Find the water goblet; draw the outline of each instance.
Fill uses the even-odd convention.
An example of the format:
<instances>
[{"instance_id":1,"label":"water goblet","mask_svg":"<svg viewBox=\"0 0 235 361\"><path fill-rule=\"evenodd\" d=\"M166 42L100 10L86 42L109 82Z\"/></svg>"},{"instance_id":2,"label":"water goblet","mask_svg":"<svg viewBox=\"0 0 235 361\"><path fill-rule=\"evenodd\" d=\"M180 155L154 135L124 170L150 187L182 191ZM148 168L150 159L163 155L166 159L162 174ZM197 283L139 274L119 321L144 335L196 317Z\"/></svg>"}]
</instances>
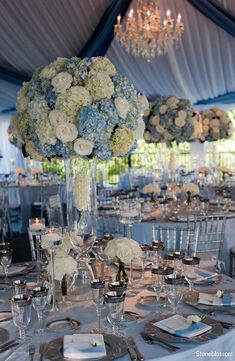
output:
<instances>
[{"instance_id":1,"label":"water goblet","mask_svg":"<svg viewBox=\"0 0 235 361\"><path fill-rule=\"evenodd\" d=\"M18 295L27 294L27 285L25 280L17 280L13 281L13 291L15 295Z\"/></svg>"},{"instance_id":2,"label":"water goblet","mask_svg":"<svg viewBox=\"0 0 235 361\"><path fill-rule=\"evenodd\" d=\"M98 328L93 331L100 333L102 332L101 325L101 310L104 300L105 281L100 279L95 279L91 281L92 294L94 305L95 303L97 318L98 324Z\"/></svg>"},{"instance_id":3,"label":"water goblet","mask_svg":"<svg viewBox=\"0 0 235 361\"><path fill-rule=\"evenodd\" d=\"M134 223L137 223L141 221L141 205L138 199L125 199L119 201L119 214L120 222L127 226L126 233L127 238L132 238L132 227Z\"/></svg>"},{"instance_id":4,"label":"water goblet","mask_svg":"<svg viewBox=\"0 0 235 361\"><path fill-rule=\"evenodd\" d=\"M114 291L118 294L116 295L124 296L123 305L122 316L122 320L120 321L125 323L126 321L124 310L124 306L125 298L127 287L127 283L118 281L113 281L115 282L108 283L108 287L109 291Z\"/></svg>"},{"instance_id":5,"label":"water goblet","mask_svg":"<svg viewBox=\"0 0 235 361\"><path fill-rule=\"evenodd\" d=\"M124 294L121 295L121 294L115 291L110 291L112 292L108 292L104 295L105 303L107 304L108 308L108 314L107 318L112 328L112 333L115 335L120 336L120 332L119 330L121 321L122 321L123 310Z\"/></svg>"},{"instance_id":6,"label":"water goblet","mask_svg":"<svg viewBox=\"0 0 235 361\"><path fill-rule=\"evenodd\" d=\"M48 288L41 286L37 286L32 289L32 303L33 307L37 313L38 321L39 321L39 325L35 332L38 333L42 334L44 332L43 319L43 311L47 303Z\"/></svg>"},{"instance_id":7,"label":"water goblet","mask_svg":"<svg viewBox=\"0 0 235 361\"><path fill-rule=\"evenodd\" d=\"M11 298L11 309L13 320L14 325L18 328L19 332L19 339L23 341L26 339L26 329L30 321L31 317L31 297L28 295L16 295Z\"/></svg>"},{"instance_id":8,"label":"water goblet","mask_svg":"<svg viewBox=\"0 0 235 361\"><path fill-rule=\"evenodd\" d=\"M160 304L160 296L163 286L165 282L164 281L164 276L161 268L157 268L153 267L151 271L152 275L153 283L153 288L156 293L156 303L159 304Z\"/></svg>"},{"instance_id":9,"label":"water goblet","mask_svg":"<svg viewBox=\"0 0 235 361\"><path fill-rule=\"evenodd\" d=\"M173 313L176 313L177 311L177 307L182 300L183 298L183 293L181 288L179 287L174 286L170 288L168 294L168 299L169 303L173 306Z\"/></svg>"},{"instance_id":10,"label":"water goblet","mask_svg":"<svg viewBox=\"0 0 235 361\"><path fill-rule=\"evenodd\" d=\"M10 249L3 249L1 250L0 251L0 262L3 268L4 268L5 278L5 282L8 283L8 271L12 261L12 255L13 251Z\"/></svg>"},{"instance_id":11,"label":"water goblet","mask_svg":"<svg viewBox=\"0 0 235 361\"><path fill-rule=\"evenodd\" d=\"M193 290L193 286L195 281L197 280L198 276L197 272L196 271L193 266L186 266L183 271L183 273L189 285L189 291L192 292Z\"/></svg>"}]
</instances>

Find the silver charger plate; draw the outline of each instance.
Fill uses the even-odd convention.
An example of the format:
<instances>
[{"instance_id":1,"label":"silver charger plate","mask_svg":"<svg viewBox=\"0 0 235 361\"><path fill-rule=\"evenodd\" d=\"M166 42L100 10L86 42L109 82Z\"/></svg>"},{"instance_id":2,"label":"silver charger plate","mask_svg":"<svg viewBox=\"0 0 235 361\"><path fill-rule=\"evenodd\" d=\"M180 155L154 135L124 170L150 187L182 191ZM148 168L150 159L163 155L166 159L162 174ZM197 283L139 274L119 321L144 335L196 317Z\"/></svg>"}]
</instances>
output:
<instances>
[{"instance_id":1,"label":"silver charger plate","mask_svg":"<svg viewBox=\"0 0 235 361\"><path fill-rule=\"evenodd\" d=\"M217 337L223 333L223 329L222 325L218 321L205 316L201 317L203 323L204 323L209 325L213 327L208 331L200 335L190 338L182 337L174 335L162 330L154 325L155 322L162 320L174 315L175 314L168 314L160 315L147 323L144 328L144 332L150 337L154 339L154 337L173 343L190 343L195 342L195 343L208 341ZM187 318L188 314L181 314L183 316Z\"/></svg>"},{"instance_id":2,"label":"silver charger plate","mask_svg":"<svg viewBox=\"0 0 235 361\"><path fill-rule=\"evenodd\" d=\"M108 361L124 356L127 352L127 346L126 342L124 338L109 334L104 334L104 339L106 350L106 356L95 360L104 361ZM70 361L72 360L63 356L63 337L59 337L45 344L44 351L43 353L44 357L51 361ZM82 359L73 359L73 361L79 361ZM88 359L91 361L96 359Z\"/></svg>"},{"instance_id":3,"label":"silver charger plate","mask_svg":"<svg viewBox=\"0 0 235 361\"><path fill-rule=\"evenodd\" d=\"M160 296L160 301L157 303L155 295L151 295L149 296L141 296L137 301L137 305L146 309L153 310L157 309L155 308L159 306L160 306L165 303L165 298L161 297Z\"/></svg>"},{"instance_id":4,"label":"silver charger plate","mask_svg":"<svg viewBox=\"0 0 235 361\"><path fill-rule=\"evenodd\" d=\"M8 341L10 337L9 338L9 334L8 331L4 328L0 328L0 345Z\"/></svg>"},{"instance_id":5,"label":"silver charger plate","mask_svg":"<svg viewBox=\"0 0 235 361\"><path fill-rule=\"evenodd\" d=\"M52 331L59 332L63 332L73 331L79 329L80 325L80 321L76 320L69 318L70 319L62 318L64 319L59 319L53 320L49 322L46 324L46 328Z\"/></svg>"},{"instance_id":6,"label":"silver charger plate","mask_svg":"<svg viewBox=\"0 0 235 361\"><path fill-rule=\"evenodd\" d=\"M8 321L8 320L12 319L12 315L11 311L0 311L0 322Z\"/></svg>"}]
</instances>

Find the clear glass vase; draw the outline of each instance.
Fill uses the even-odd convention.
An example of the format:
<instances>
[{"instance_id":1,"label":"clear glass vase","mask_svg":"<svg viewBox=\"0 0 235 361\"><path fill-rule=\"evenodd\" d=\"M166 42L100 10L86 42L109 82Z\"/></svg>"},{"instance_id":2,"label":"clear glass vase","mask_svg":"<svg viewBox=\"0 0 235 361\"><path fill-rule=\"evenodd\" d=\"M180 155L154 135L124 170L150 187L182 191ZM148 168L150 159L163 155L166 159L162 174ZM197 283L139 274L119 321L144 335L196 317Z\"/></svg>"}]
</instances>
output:
<instances>
[{"instance_id":1,"label":"clear glass vase","mask_svg":"<svg viewBox=\"0 0 235 361\"><path fill-rule=\"evenodd\" d=\"M74 159L66 160L65 164L66 172L67 204L67 220L68 230L70 234L71 244L78 264L77 271L68 287L68 298L75 300L84 300L90 298L89 292L90 288L90 281L92 277L92 271L89 265L89 253L96 239L97 231L97 202L96 179L96 159L86 160L79 158Z\"/></svg>"}]
</instances>

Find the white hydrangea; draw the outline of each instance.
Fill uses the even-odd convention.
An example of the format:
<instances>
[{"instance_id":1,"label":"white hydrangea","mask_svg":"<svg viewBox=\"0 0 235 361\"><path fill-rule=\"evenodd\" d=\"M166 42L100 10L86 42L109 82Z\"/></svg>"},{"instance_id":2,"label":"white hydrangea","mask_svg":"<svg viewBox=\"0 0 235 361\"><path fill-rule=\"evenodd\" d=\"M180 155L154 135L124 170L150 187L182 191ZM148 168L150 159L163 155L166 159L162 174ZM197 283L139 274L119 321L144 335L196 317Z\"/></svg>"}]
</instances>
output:
<instances>
[{"instance_id":1,"label":"white hydrangea","mask_svg":"<svg viewBox=\"0 0 235 361\"><path fill-rule=\"evenodd\" d=\"M47 117L49 113L50 110L43 96L37 96L39 97L35 97L34 100L30 101L28 105L28 111L30 118L36 120L41 120Z\"/></svg>"},{"instance_id":2,"label":"white hydrangea","mask_svg":"<svg viewBox=\"0 0 235 361\"><path fill-rule=\"evenodd\" d=\"M94 75L88 76L87 80L85 84L85 88L89 91L93 99L94 100L109 99L112 97L114 90L114 85L110 77L110 76L103 72L98 72L100 73L95 73Z\"/></svg>"},{"instance_id":3,"label":"white hydrangea","mask_svg":"<svg viewBox=\"0 0 235 361\"><path fill-rule=\"evenodd\" d=\"M73 86L75 87L71 87L69 91L69 98L71 102L75 102L77 107L80 109L81 108L84 106L89 105L92 103L92 99L90 94L85 87L79 86Z\"/></svg>"},{"instance_id":4,"label":"white hydrangea","mask_svg":"<svg viewBox=\"0 0 235 361\"><path fill-rule=\"evenodd\" d=\"M186 124L186 123L185 119L178 117L176 118L175 119L175 124L176 126L181 128L182 127Z\"/></svg>"},{"instance_id":5,"label":"white hydrangea","mask_svg":"<svg viewBox=\"0 0 235 361\"><path fill-rule=\"evenodd\" d=\"M49 120L52 126L56 127L60 125L68 122L68 118L63 112L56 110L52 110L49 114Z\"/></svg>"},{"instance_id":6,"label":"white hydrangea","mask_svg":"<svg viewBox=\"0 0 235 361\"><path fill-rule=\"evenodd\" d=\"M160 120L160 116L158 115L154 115L156 116L152 116L150 119L150 123L153 125L159 125Z\"/></svg>"},{"instance_id":7,"label":"white hydrangea","mask_svg":"<svg viewBox=\"0 0 235 361\"><path fill-rule=\"evenodd\" d=\"M126 119L128 113L130 109L130 105L128 101L126 99L119 97L117 97L114 101L117 112L120 118L121 117L122 119Z\"/></svg>"},{"instance_id":8,"label":"white hydrangea","mask_svg":"<svg viewBox=\"0 0 235 361\"><path fill-rule=\"evenodd\" d=\"M74 124L70 123L60 124L56 129L56 136L60 141L61 139L62 143L71 142L76 139L78 135L78 131L76 126Z\"/></svg>"},{"instance_id":9,"label":"white hydrangea","mask_svg":"<svg viewBox=\"0 0 235 361\"><path fill-rule=\"evenodd\" d=\"M185 192L189 192L193 194L200 194L200 192L199 188L196 184L192 183L186 183L188 184L184 184L181 189L181 191L187 193Z\"/></svg>"},{"instance_id":10,"label":"white hydrangea","mask_svg":"<svg viewBox=\"0 0 235 361\"><path fill-rule=\"evenodd\" d=\"M66 89L70 88L71 84L73 80L73 79L72 75L67 72L59 72L52 80L52 85L57 92L60 93L64 92Z\"/></svg>"},{"instance_id":11,"label":"white hydrangea","mask_svg":"<svg viewBox=\"0 0 235 361\"><path fill-rule=\"evenodd\" d=\"M61 281L65 274L69 275L73 275L74 271L75 273L77 269L77 263L71 256L67 255L65 256L56 256L54 261L54 265L55 279L59 281ZM49 274L52 274L52 265L51 261L50 261L47 267L47 270Z\"/></svg>"},{"instance_id":12,"label":"white hydrangea","mask_svg":"<svg viewBox=\"0 0 235 361\"><path fill-rule=\"evenodd\" d=\"M142 251L138 243L132 239L131 239L124 237L122 238L116 238L112 240L109 241L104 251L104 252L108 257L113 258L117 257L118 258L124 263L128 263L134 258L139 257L142 255Z\"/></svg>"},{"instance_id":13,"label":"white hydrangea","mask_svg":"<svg viewBox=\"0 0 235 361\"><path fill-rule=\"evenodd\" d=\"M47 118L42 119L42 120L37 122L37 126L35 130L36 133L39 139L42 144L55 145L57 141L56 137L55 128L49 123Z\"/></svg>"},{"instance_id":14,"label":"white hydrangea","mask_svg":"<svg viewBox=\"0 0 235 361\"><path fill-rule=\"evenodd\" d=\"M83 156L90 155L92 152L94 145L95 144L91 141L87 140L83 138L79 138L75 140L74 145L74 150L76 154Z\"/></svg>"},{"instance_id":15,"label":"white hydrangea","mask_svg":"<svg viewBox=\"0 0 235 361\"><path fill-rule=\"evenodd\" d=\"M154 183L150 183L146 185L142 188L142 193L146 194L149 193L160 193L160 189L158 185L159 184Z\"/></svg>"},{"instance_id":16,"label":"white hydrangea","mask_svg":"<svg viewBox=\"0 0 235 361\"><path fill-rule=\"evenodd\" d=\"M93 63L90 68L92 73L97 72L104 72L110 76L114 76L117 72L115 66L111 63L109 59L105 57L93 57Z\"/></svg>"},{"instance_id":17,"label":"white hydrangea","mask_svg":"<svg viewBox=\"0 0 235 361\"><path fill-rule=\"evenodd\" d=\"M39 76L40 78L44 78L51 79L55 77L57 73L56 69L53 64L52 64L45 66L41 71Z\"/></svg>"}]
</instances>

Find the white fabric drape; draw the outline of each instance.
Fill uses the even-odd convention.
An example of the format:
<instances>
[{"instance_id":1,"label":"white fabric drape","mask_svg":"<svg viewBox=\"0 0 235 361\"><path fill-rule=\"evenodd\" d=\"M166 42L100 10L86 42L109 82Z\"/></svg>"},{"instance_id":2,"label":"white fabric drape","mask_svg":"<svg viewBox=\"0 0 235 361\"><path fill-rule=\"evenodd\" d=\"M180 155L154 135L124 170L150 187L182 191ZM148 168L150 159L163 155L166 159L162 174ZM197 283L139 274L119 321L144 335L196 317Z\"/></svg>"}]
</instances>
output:
<instances>
[{"instance_id":1,"label":"white fabric drape","mask_svg":"<svg viewBox=\"0 0 235 361\"><path fill-rule=\"evenodd\" d=\"M9 115L0 115L0 155L4 158L0 158L0 173L9 174L12 170L13 172L16 167L21 167L25 168L26 164L23 156L21 151L9 142L7 130L10 122L10 119L12 115L8 114ZM14 160L14 164L11 164L11 160Z\"/></svg>"}]
</instances>

